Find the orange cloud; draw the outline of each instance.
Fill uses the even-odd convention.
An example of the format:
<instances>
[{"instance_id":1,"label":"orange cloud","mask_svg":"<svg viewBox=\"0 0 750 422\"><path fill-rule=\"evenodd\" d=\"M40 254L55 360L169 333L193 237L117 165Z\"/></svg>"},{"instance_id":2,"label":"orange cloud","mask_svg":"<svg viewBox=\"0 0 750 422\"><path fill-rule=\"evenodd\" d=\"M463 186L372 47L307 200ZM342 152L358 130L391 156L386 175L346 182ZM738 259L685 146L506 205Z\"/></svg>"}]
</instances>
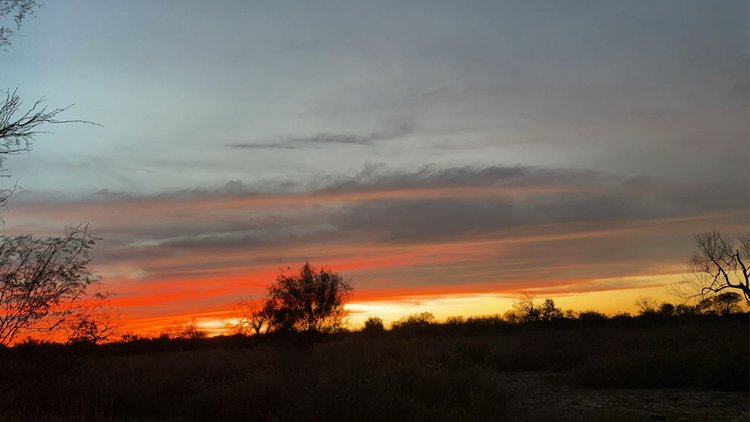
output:
<instances>
[{"instance_id":1,"label":"orange cloud","mask_svg":"<svg viewBox=\"0 0 750 422\"><path fill-rule=\"evenodd\" d=\"M528 186L480 186L389 189L362 189L357 191L272 194L247 194L228 192L202 195L192 194L92 201L54 202L14 202L8 211L9 232L48 233L71 221L88 220L102 240L96 250L95 269L103 275L103 288L114 293L110 303L119 310L127 330L151 333L192 317L213 330L232 317L234 304L243 296L261 297L282 268L300 266L306 258L315 265L324 265L354 280L356 289L351 309L384 309L408 313L414 297L444 310L434 312L471 314L505 306L510 296L529 291L566 300L578 308L586 307L586 295L622 304L611 292L652 291L681 270L692 249L692 233L715 228L730 231L746 230L746 210L664 216L660 208L651 215L641 210L617 219L568 218L570 197L582 199L582 207L596 205L597 189L580 185L537 184ZM445 208L437 224L463 219L467 224L453 231L429 230L402 237L400 231L411 229L400 220L420 223L422 211L427 219L434 200L458 201L471 198L463 208ZM522 212L561 212L562 218L520 219L518 223L503 225L494 215L495 208L477 216L489 225L472 227L472 208L497 200L510 198L499 210L520 206ZM374 225L367 218L378 213L368 213L353 230L337 228L337 218L351 218L368 206L396 200L418 205ZM347 210L347 214L330 213L330 209ZM469 211L469 217L452 212Z\"/></svg>"}]
</instances>

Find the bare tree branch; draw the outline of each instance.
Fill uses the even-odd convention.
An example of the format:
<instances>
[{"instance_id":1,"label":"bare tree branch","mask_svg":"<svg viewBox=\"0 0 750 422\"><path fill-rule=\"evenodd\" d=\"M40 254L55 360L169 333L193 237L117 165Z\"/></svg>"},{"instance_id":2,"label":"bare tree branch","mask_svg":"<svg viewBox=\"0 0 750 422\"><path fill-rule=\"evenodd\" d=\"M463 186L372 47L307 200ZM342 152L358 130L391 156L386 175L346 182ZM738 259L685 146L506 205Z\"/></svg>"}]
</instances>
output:
<instances>
[{"instance_id":1,"label":"bare tree branch","mask_svg":"<svg viewBox=\"0 0 750 422\"><path fill-rule=\"evenodd\" d=\"M10 39L21 26L23 21L29 16L33 15L35 9L42 6L35 0L0 0L0 50L4 49L10 45Z\"/></svg>"},{"instance_id":2,"label":"bare tree branch","mask_svg":"<svg viewBox=\"0 0 750 422\"><path fill-rule=\"evenodd\" d=\"M49 109L43 104L47 101L43 98L38 100L26 111L22 111L22 101L17 93L17 89L5 91L5 97L0 104L0 176L8 177L1 168L6 156L26 151L30 151L33 139L36 135L49 132L40 129L45 124L83 123L101 126L96 123L84 120L61 120L56 117L72 106L61 108ZM15 190L15 187L10 189L0 189L0 206L4 205Z\"/></svg>"},{"instance_id":3,"label":"bare tree branch","mask_svg":"<svg viewBox=\"0 0 750 422\"><path fill-rule=\"evenodd\" d=\"M748 259L750 255L750 235L746 234L737 237L738 245L729 237L723 235L716 231L698 234L694 236L699 251L690 258L688 262L689 275L673 286L673 292L680 297L705 299L709 295L713 295L728 289L737 290L742 293L746 303L750 304L750 272L747 266Z\"/></svg>"},{"instance_id":4,"label":"bare tree branch","mask_svg":"<svg viewBox=\"0 0 750 422\"><path fill-rule=\"evenodd\" d=\"M233 333L240 334L253 334L257 335L268 331L269 327L269 317L261 306L258 305L252 298L240 300L237 305L239 317L236 323L232 324L228 324L227 328Z\"/></svg>"},{"instance_id":5,"label":"bare tree branch","mask_svg":"<svg viewBox=\"0 0 750 422\"><path fill-rule=\"evenodd\" d=\"M77 307L85 296L87 288L98 280L87 267L91 260L89 253L96 241L89 235L86 224L68 229L62 237L35 238L30 235L0 237L0 344L8 346L21 332L49 332L63 325L73 315L81 309Z\"/></svg>"}]
</instances>

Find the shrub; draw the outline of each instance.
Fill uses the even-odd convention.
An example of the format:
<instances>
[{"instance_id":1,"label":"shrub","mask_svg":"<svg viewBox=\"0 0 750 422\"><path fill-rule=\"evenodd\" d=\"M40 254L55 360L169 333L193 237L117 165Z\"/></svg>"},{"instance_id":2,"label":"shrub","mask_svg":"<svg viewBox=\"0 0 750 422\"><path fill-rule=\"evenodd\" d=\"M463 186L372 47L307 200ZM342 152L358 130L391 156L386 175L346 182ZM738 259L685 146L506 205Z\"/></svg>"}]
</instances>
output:
<instances>
[{"instance_id":1,"label":"shrub","mask_svg":"<svg viewBox=\"0 0 750 422\"><path fill-rule=\"evenodd\" d=\"M370 317L364 322L364 327L362 331L367 334L377 334L381 333L385 331L384 325L382 319L378 317Z\"/></svg>"}]
</instances>

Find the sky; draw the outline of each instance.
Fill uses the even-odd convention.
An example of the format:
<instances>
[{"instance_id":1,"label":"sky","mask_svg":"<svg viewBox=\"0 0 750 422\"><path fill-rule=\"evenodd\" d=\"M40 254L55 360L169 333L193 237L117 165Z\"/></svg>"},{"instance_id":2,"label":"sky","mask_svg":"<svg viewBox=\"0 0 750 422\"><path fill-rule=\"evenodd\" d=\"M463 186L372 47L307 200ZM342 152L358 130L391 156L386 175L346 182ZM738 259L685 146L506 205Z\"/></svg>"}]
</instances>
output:
<instances>
[{"instance_id":1,"label":"sky","mask_svg":"<svg viewBox=\"0 0 750 422\"><path fill-rule=\"evenodd\" d=\"M338 272L355 283L351 308L353 325L374 314L390 321L413 312L432 311L437 317L501 313L523 292L554 298L563 308L631 311L638 295L678 301L667 294L669 284L679 280L694 249L693 234L710 230L734 233L747 231L750 199L748 62L749 56L748 1L382 1L250 2L246 1L73 1L47 3L26 21L0 59L0 89L17 89L28 104L43 96L51 107L73 105L62 117L99 123L56 125L36 138L32 152L10 157L3 165L12 176L2 183L21 186L2 213L5 234L58 234L67 225L88 222L98 240L93 266L114 307L131 330L148 331L194 317L204 328L221 328L240 298L261 297L280 270L309 262Z\"/></svg>"}]
</instances>

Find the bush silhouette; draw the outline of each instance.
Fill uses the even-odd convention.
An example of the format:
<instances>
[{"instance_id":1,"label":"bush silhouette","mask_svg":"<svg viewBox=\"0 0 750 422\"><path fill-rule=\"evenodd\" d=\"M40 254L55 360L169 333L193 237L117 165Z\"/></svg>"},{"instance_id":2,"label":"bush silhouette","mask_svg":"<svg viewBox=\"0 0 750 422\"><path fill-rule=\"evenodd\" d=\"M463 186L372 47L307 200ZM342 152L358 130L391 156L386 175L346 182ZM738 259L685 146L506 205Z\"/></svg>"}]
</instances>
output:
<instances>
[{"instance_id":1,"label":"bush silhouette","mask_svg":"<svg viewBox=\"0 0 750 422\"><path fill-rule=\"evenodd\" d=\"M381 333L385 331L384 325L382 319L378 317L369 317L364 324L363 332L366 334L377 334Z\"/></svg>"}]
</instances>

